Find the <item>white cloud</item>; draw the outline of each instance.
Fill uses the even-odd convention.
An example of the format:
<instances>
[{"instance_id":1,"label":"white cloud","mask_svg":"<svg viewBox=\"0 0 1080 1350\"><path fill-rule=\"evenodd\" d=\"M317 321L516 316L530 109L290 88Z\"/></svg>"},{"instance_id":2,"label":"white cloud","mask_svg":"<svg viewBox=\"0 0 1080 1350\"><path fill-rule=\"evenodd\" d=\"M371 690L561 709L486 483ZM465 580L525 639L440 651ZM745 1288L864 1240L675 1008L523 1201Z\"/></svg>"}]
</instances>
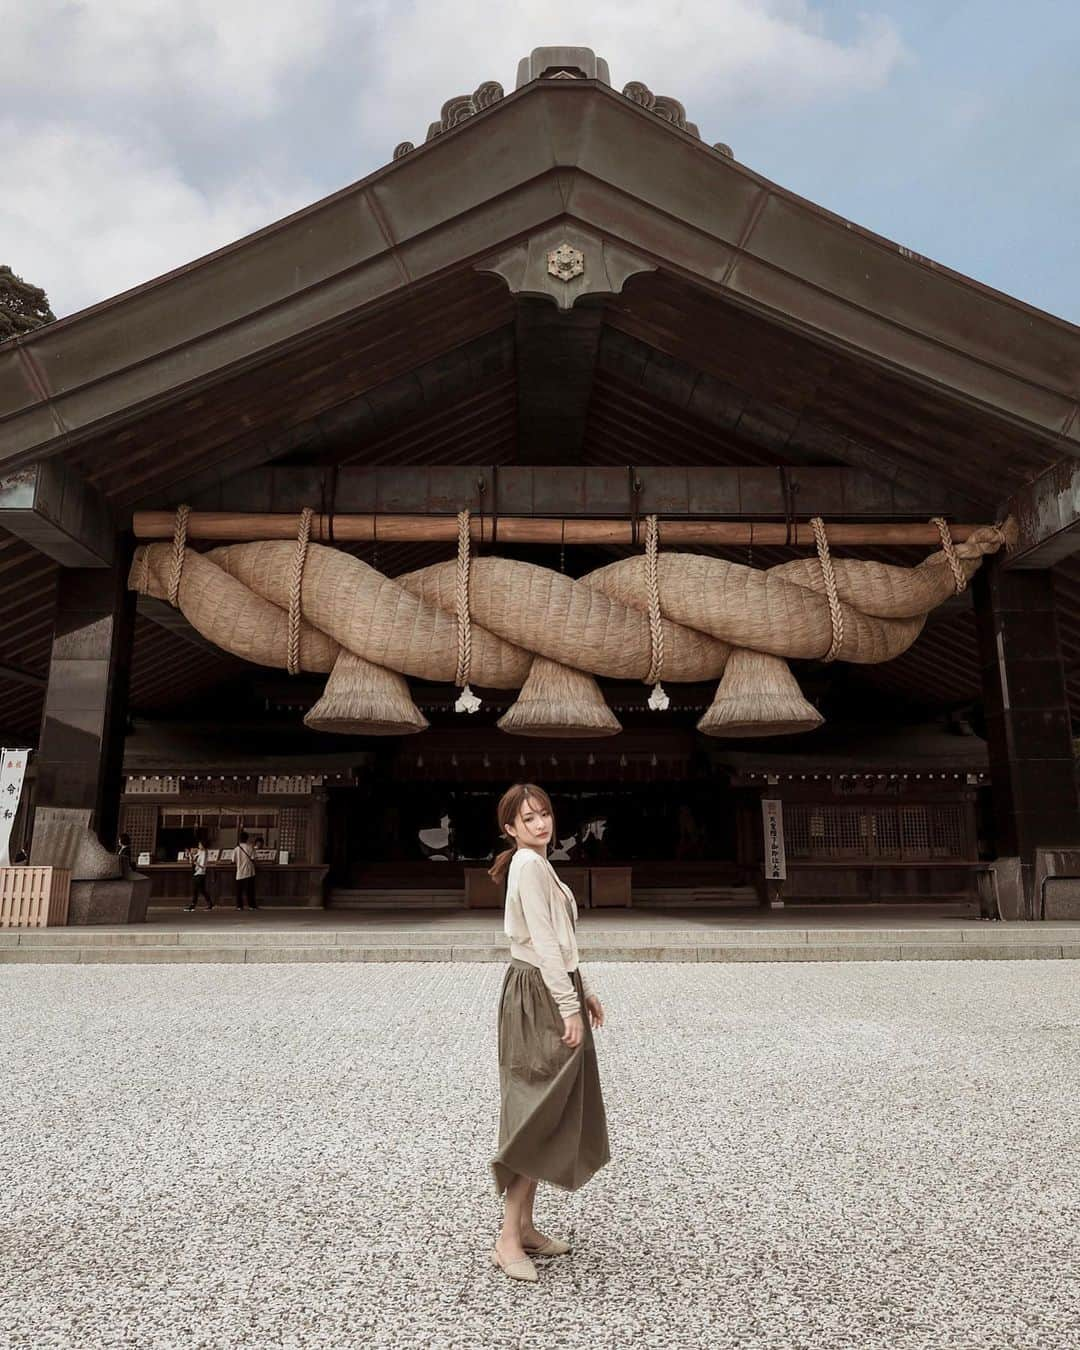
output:
<instances>
[{"instance_id":1,"label":"white cloud","mask_svg":"<svg viewBox=\"0 0 1080 1350\"><path fill-rule=\"evenodd\" d=\"M613 87L620 89L633 79L684 103L691 120L702 120L706 111L737 103L788 105L841 98L882 87L903 56L903 46L895 27L884 17L864 16L850 41L827 35L819 9L804 0L676 0L663 7L648 0L602 0L562 13L537 0L501 7L494 23L490 0L459 0L453 6L426 1L389 9L374 34L372 70L386 73L373 84L366 82L360 96L362 123L385 125L389 137L420 140L446 98L472 90L483 80L496 79L512 90L518 60L539 45L589 46L609 63ZM703 137L710 140L724 129L702 126Z\"/></svg>"},{"instance_id":2,"label":"white cloud","mask_svg":"<svg viewBox=\"0 0 1080 1350\"><path fill-rule=\"evenodd\" d=\"M243 105L247 113L265 113L277 102L283 77L310 67L328 52L337 6L334 0L0 0L0 27L5 43L5 89L57 95L87 93L169 95Z\"/></svg>"},{"instance_id":3,"label":"white cloud","mask_svg":"<svg viewBox=\"0 0 1080 1350\"><path fill-rule=\"evenodd\" d=\"M616 89L635 79L682 101L706 140L728 139L725 109L825 101L879 88L903 56L898 34L886 19L866 19L843 39L829 33L816 0L671 0L663 9L645 0L586 0L559 18L535 0L494 8L487 0L147 0L0 0L9 119L0 129L6 183L18 186L0 197L0 260L46 290L60 315L152 278L257 228L385 163L395 142L421 139L445 100L495 78L512 91L518 60L539 44L588 45L609 62Z\"/></svg>"},{"instance_id":4,"label":"white cloud","mask_svg":"<svg viewBox=\"0 0 1080 1350\"><path fill-rule=\"evenodd\" d=\"M29 129L9 122L0 123L0 144L6 145L5 174L19 189L0 196L0 238L3 242L3 261L26 280L44 288L58 317L155 277L285 215L321 194L310 184L279 185L250 174L235 179L228 189L210 198L186 181L174 164L154 156L145 146L78 125L53 123Z\"/></svg>"}]
</instances>

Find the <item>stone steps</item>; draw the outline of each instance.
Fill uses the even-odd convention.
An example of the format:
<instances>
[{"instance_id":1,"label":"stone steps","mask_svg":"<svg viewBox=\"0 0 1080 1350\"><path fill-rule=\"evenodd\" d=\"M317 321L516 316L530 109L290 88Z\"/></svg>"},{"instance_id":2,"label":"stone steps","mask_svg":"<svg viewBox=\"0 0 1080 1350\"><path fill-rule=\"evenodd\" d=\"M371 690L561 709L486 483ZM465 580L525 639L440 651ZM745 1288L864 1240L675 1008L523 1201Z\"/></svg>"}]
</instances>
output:
<instances>
[{"instance_id":1,"label":"stone steps","mask_svg":"<svg viewBox=\"0 0 1080 1350\"><path fill-rule=\"evenodd\" d=\"M234 928L161 930L156 927L95 933L90 927L0 931L0 963L223 963L464 961L501 963L507 960L507 947L493 928L391 929L270 929ZM582 961L715 962L1080 959L1080 924L981 924L968 927L912 928L800 928L779 926L706 928L596 929L580 935Z\"/></svg>"}]
</instances>

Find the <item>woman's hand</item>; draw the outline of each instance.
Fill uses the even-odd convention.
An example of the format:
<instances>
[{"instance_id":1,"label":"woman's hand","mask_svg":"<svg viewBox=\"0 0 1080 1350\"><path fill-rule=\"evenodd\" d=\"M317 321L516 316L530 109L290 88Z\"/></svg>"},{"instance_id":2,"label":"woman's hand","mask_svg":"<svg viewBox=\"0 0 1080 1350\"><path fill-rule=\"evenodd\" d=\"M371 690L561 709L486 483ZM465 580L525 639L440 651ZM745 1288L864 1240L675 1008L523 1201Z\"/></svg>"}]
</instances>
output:
<instances>
[{"instance_id":1,"label":"woman's hand","mask_svg":"<svg viewBox=\"0 0 1080 1350\"><path fill-rule=\"evenodd\" d=\"M561 1039L563 1043L573 1049L578 1047L582 1041L584 1033L584 1023L580 1014L574 1014L568 1017L564 1017L564 1033Z\"/></svg>"},{"instance_id":2,"label":"woman's hand","mask_svg":"<svg viewBox=\"0 0 1080 1350\"><path fill-rule=\"evenodd\" d=\"M596 995L590 995L585 1001L586 1007L590 1016L592 1027L602 1027L604 1024L604 1012L603 1007L599 999Z\"/></svg>"}]
</instances>

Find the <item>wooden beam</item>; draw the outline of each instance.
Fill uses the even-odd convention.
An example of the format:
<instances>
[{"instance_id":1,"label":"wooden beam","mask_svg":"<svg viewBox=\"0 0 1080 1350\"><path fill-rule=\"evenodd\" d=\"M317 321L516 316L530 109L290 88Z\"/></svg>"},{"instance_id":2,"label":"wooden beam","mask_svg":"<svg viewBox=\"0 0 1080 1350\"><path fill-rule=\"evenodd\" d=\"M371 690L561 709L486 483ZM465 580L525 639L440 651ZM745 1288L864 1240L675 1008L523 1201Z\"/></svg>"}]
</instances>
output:
<instances>
[{"instance_id":1,"label":"wooden beam","mask_svg":"<svg viewBox=\"0 0 1080 1350\"><path fill-rule=\"evenodd\" d=\"M307 466L271 467L231 478L188 500L194 510L206 512L298 512L304 507L347 514L450 514L462 509L503 517L578 516L625 518L654 512L664 517L718 517L728 520L786 519L789 513L805 521L816 514L828 520L922 520L938 515L955 518L962 514L955 498L929 483L912 488L856 468L834 466L702 467L465 465L421 467ZM154 506L175 506L174 501L159 501Z\"/></svg>"},{"instance_id":2,"label":"wooden beam","mask_svg":"<svg viewBox=\"0 0 1080 1350\"><path fill-rule=\"evenodd\" d=\"M101 494L60 458L54 457L11 472L0 478L0 526L65 567L95 568L111 566L115 553L115 527L107 504Z\"/></svg>"},{"instance_id":3,"label":"wooden beam","mask_svg":"<svg viewBox=\"0 0 1080 1350\"><path fill-rule=\"evenodd\" d=\"M584 446L587 417L604 318L604 308L597 306L561 311L546 300L524 299L519 302L515 326L518 395L518 458L529 465L578 458Z\"/></svg>"},{"instance_id":4,"label":"wooden beam","mask_svg":"<svg viewBox=\"0 0 1080 1350\"><path fill-rule=\"evenodd\" d=\"M46 677L6 663L0 663L0 680L33 686L39 688L44 688L46 684Z\"/></svg>"},{"instance_id":5,"label":"wooden beam","mask_svg":"<svg viewBox=\"0 0 1080 1350\"><path fill-rule=\"evenodd\" d=\"M1009 569L1028 570L1049 568L1080 549L1080 464L1073 458L1057 463L1016 494L1009 503L1009 512L1017 521L1017 540L1002 564Z\"/></svg>"},{"instance_id":6,"label":"wooden beam","mask_svg":"<svg viewBox=\"0 0 1080 1350\"><path fill-rule=\"evenodd\" d=\"M515 517L499 518L475 515L471 521L471 537L478 544L635 544L634 522L614 519ZM367 514L334 516L332 537L328 515L314 514L310 536L318 541L355 542L455 542L458 535L457 516ZM706 520L663 520L659 533L663 546L694 545L711 546L786 545L808 549L816 545L813 530L807 523L741 522ZM187 520L187 537L192 540L243 541L296 538L300 519L297 514L192 512ZM876 545L930 547L941 544L938 528L932 524L872 522L855 524L833 523L827 527L829 542L835 546ZM133 522L135 537L142 540L172 539L176 520L174 512L136 512ZM954 542L965 540L978 526L971 523L950 526Z\"/></svg>"}]
</instances>

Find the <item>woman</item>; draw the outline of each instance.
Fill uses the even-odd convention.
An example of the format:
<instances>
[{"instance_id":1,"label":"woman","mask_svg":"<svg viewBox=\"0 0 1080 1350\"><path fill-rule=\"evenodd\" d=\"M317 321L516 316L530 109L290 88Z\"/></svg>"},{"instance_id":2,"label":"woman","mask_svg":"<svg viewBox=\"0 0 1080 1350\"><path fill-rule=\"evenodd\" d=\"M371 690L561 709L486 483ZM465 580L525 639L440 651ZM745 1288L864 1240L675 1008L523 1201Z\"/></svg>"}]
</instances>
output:
<instances>
[{"instance_id":1,"label":"woman","mask_svg":"<svg viewBox=\"0 0 1080 1350\"><path fill-rule=\"evenodd\" d=\"M540 1179L565 1190L578 1190L609 1158L608 1138L592 1029L604 1024L604 1009L578 967L576 932L577 910L572 891L560 882L546 855L554 826L551 802L546 792L532 784L517 784L504 793L498 807L499 830L512 846L497 857L489 873L496 882L506 877L505 928L510 937L511 962L503 982L499 1010L498 1041L501 1105L498 1151L492 1165L497 1191L505 1194L504 1222L490 1259L511 1278L535 1283L538 1274L529 1254L559 1255L569 1251L569 1243L538 1232L533 1219L534 1196Z\"/></svg>"}]
</instances>

